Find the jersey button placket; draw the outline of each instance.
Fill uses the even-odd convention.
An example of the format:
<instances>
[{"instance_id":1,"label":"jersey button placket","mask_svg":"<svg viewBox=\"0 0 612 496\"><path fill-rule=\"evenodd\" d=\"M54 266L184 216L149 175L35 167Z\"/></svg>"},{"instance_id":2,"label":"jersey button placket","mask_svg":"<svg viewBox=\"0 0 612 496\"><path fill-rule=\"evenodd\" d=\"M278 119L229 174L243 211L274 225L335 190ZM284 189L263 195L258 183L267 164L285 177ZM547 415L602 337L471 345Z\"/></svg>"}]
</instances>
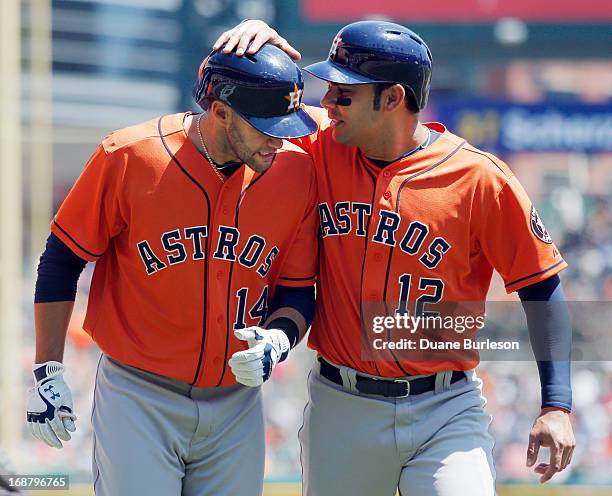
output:
<instances>
[{"instance_id":1,"label":"jersey button placket","mask_svg":"<svg viewBox=\"0 0 612 496\"><path fill-rule=\"evenodd\" d=\"M228 225L228 217L233 213L230 207L236 193L234 189L228 180L222 186L218 196L216 200L216 206L215 210L220 219L217 223L222 223Z\"/></svg>"},{"instance_id":2,"label":"jersey button placket","mask_svg":"<svg viewBox=\"0 0 612 496\"><path fill-rule=\"evenodd\" d=\"M392 171L387 170L383 170L381 174L378 177L376 184L376 195L378 199L379 204L379 208L390 209L393 197L392 188L394 181L394 175Z\"/></svg>"}]
</instances>

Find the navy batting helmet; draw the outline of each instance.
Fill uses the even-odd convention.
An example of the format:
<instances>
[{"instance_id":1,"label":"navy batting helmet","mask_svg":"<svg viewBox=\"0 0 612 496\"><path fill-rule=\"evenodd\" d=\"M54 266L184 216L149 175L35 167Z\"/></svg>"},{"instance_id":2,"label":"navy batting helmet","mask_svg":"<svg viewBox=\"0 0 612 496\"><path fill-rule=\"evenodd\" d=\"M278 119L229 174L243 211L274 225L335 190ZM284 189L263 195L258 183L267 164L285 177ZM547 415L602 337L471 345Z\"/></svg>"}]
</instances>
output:
<instances>
[{"instance_id":1,"label":"navy batting helmet","mask_svg":"<svg viewBox=\"0 0 612 496\"><path fill-rule=\"evenodd\" d=\"M280 138L295 138L311 134L316 130L317 125L300 106L304 83L300 69L282 50L271 45L264 45L257 54L238 56L234 53L227 54L221 51L212 52L202 63L193 91L194 99L203 110L207 110L211 99L217 99L226 103L259 131L269 136Z\"/></svg>"},{"instance_id":2,"label":"navy batting helmet","mask_svg":"<svg viewBox=\"0 0 612 496\"><path fill-rule=\"evenodd\" d=\"M398 83L404 86L420 111L426 106L429 92L432 68L432 57L429 49L423 40L411 30L398 24L381 21L360 21L348 25L342 28L335 37L327 60L307 66L303 69L321 79L340 84Z\"/></svg>"}]
</instances>

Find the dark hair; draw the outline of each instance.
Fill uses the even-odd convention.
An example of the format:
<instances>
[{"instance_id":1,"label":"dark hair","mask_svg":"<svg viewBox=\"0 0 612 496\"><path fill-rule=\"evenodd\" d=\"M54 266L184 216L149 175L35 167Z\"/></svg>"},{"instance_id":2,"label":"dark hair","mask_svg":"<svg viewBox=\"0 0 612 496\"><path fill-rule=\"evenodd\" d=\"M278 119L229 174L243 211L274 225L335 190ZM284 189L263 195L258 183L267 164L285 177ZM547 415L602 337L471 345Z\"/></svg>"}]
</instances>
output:
<instances>
[{"instance_id":1,"label":"dark hair","mask_svg":"<svg viewBox=\"0 0 612 496\"><path fill-rule=\"evenodd\" d=\"M373 106L374 110L380 110L380 100L382 92L383 91L395 85L397 83L378 83L374 85L374 91ZM404 102L406 107L410 112L415 113L419 112L418 106L417 106L412 92L402 85L405 90L405 95Z\"/></svg>"}]
</instances>

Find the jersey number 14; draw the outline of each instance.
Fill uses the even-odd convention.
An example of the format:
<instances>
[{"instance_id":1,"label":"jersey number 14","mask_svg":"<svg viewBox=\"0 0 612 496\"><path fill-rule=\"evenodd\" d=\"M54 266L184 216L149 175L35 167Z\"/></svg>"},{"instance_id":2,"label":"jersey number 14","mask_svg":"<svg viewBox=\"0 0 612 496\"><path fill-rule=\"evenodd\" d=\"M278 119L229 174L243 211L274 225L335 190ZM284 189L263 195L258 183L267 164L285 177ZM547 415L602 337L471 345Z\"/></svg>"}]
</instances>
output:
<instances>
[{"instance_id":1,"label":"jersey number 14","mask_svg":"<svg viewBox=\"0 0 612 496\"><path fill-rule=\"evenodd\" d=\"M268 284L263 289L255 304L249 309L248 314L251 319L258 319L257 323L252 325L261 326L267 316L268 310L268 305L267 301L268 297ZM249 287L243 287L238 290L236 294L237 301L238 299L236 318L234 324L234 330L247 328L245 317Z\"/></svg>"}]
</instances>

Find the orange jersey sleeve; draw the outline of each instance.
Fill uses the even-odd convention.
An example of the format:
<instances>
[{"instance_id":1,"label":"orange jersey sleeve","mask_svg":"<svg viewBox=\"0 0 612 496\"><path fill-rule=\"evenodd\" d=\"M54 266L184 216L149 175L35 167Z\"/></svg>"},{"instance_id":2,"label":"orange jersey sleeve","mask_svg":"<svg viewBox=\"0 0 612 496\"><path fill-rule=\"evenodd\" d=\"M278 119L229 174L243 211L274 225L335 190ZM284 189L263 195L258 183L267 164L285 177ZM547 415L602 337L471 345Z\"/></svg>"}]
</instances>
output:
<instances>
[{"instance_id":1,"label":"orange jersey sleeve","mask_svg":"<svg viewBox=\"0 0 612 496\"><path fill-rule=\"evenodd\" d=\"M567 265L543 224L536 210L522 186L514 175L510 175L496 194L488 194L484 202L483 221L478 236L478 241L488 261L502 277L505 283L505 289L509 293L548 278L564 269Z\"/></svg>"},{"instance_id":2,"label":"orange jersey sleeve","mask_svg":"<svg viewBox=\"0 0 612 496\"><path fill-rule=\"evenodd\" d=\"M101 143L96 149L88 161L81 175L70 191L68 195L51 224L52 231L78 256L89 261L95 261L107 250L110 239L118 234L127 224L122 216L121 203L122 179L124 175L124 168L123 164L109 156Z\"/></svg>"},{"instance_id":3,"label":"orange jersey sleeve","mask_svg":"<svg viewBox=\"0 0 612 496\"><path fill-rule=\"evenodd\" d=\"M296 231L296 235L286 256L283 260L281 273L278 280L279 285L296 287L313 285L316 279L318 255L318 237L319 217L317 207L317 187L314 173L310 174L311 182L305 186L304 194L307 199L306 206L301 222ZM308 155L290 143L285 143L284 150L299 150L294 155L294 167L302 167L313 171L312 160Z\"/></svg>"}]
</instances>

